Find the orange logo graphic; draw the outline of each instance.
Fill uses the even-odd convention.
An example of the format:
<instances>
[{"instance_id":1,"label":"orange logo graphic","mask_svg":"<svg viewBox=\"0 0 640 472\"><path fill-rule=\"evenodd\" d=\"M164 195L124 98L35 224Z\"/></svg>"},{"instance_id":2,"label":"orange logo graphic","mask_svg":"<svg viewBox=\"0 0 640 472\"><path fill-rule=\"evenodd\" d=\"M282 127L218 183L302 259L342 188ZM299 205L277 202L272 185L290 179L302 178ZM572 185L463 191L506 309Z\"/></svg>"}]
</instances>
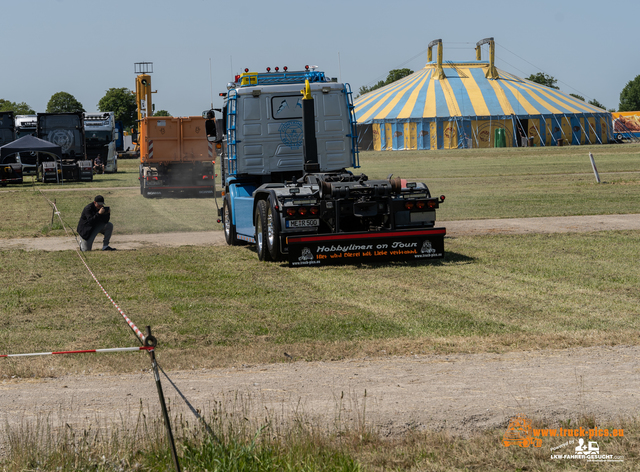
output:
<instances>
[{"instance_id":1,"label":"orange logo graphic","mask_svg":"<svg viewBox=\"0 0 640 472\"><path fill-rule=\"evenodd\" d=\"M542 439L533 437L533 428L530 420L524 415L518 415L511 418L507 430L504 435L502 441L505 447L516 444L521 447L530 447L528 446L538 447L542 447Z\"/></svg>"}]
</instances>

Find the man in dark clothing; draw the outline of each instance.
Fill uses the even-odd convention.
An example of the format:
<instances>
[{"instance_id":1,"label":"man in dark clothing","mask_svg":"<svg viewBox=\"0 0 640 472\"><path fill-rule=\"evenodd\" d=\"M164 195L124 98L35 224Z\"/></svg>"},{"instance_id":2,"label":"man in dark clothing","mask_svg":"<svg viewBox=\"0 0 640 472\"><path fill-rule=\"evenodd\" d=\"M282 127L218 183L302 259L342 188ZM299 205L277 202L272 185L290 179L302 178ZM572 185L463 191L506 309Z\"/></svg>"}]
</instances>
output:
<instances>
[{"instance_id":1,"label":"man in dark clothing","mask_svg":"<svg viewBox=\"0 0 640 472\"><path fill-rule=\"evenodd\" d=\"M104 199L102 195L97 195L93 202L87 205L83 210L77 227L77 231L81 238L80 246L83 252L90 251L94 240L99 233L104 235L102 251L112 251L116 248L109 247L109 243L113 228L113 224L109 222L110 218L110 209L104 206Z\"/></svg>"},{"instance_id":2,"label":"man in dark clothing","mask_svg":"<svg viewBox=\"0 0 640 472\"><path fill-rule=\"evenodd\" d=\"M93 166L94 173L97 173L104 174L104 171L105 167L101 159L100 155L97 155L97 156L94 161L94 168Z\"/></svg>"}]
</instances>

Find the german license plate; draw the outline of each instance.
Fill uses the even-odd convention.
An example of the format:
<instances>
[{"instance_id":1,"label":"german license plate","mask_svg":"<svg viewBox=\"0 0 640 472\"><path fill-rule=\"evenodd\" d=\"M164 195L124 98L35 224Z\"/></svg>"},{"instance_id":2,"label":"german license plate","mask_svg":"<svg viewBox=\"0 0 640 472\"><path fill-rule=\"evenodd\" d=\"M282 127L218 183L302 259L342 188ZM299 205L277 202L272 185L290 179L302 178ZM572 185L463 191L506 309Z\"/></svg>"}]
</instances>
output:
<instances>
[{"instance_id":1,"label":"german license plate","mask_svg":"<svg viewBox=\"0 0 640 472\"><path fill-rule=\"evenodd\" d=\"M289 228L297 228L312 227L319 226L319 219L304 219L300 220L286 220L286 227Z\"/></svg>"}]
</instances>

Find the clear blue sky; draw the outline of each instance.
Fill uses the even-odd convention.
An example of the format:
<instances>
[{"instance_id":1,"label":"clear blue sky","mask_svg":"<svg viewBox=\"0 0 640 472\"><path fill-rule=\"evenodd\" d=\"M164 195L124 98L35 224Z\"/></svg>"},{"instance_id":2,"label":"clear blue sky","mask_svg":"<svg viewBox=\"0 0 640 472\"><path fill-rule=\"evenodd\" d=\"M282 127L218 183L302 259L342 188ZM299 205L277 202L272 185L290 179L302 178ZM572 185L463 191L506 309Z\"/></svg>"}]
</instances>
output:
<instances>
[{"instance_id":1,"label":"clear blue sky","mask_svg":"<svg viewBox=\"0 0 640 472\"><path fill-rule=\"evenodd\" d=\"M291 71L314 64L329 75L350 83L354 91L385 78L389 70L406 67L417 71L427 62L426 47L431 40L443 39L445 61L475 60L474 43L489 36L496 39L496 67L523 77L542 71L556 78L562 91L597 99L608 108L617 108L622 88L640 73L639 1L621 0L608 3L585 0L492 1L364 0L252 0L238 1L202 0L51 0L3 1L0 10L2 14L0 61L0 98L28 104L38 112L44 111L51 95L62 90L75 96L87 111L95 111L99 100L110 87L134 88L134 62L154 62L152 84L156 109L165 109L175 116L198 115L211 104L212 89L216 108L222 104L218 97L232 77L246 67L255 71L287 65ZM482 59L489 57L485 46Z\"/></svg>"}]
</instances>

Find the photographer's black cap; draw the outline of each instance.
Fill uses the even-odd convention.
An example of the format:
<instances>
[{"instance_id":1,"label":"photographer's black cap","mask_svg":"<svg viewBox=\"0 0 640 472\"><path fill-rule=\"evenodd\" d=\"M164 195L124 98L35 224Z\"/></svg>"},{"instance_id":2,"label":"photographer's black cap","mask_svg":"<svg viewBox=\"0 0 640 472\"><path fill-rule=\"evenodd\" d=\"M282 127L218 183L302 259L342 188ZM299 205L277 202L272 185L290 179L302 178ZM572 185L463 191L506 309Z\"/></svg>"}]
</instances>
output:
<instances>
[{"instance_id":1,"label":"photographer's black cap","mask_svg":"<svg viewBox=\"0 0 640 472\"><path fill-rule=\"evenodd\" d=\"M104 205L104 197L100 195L97 195L94 200L94 202L100 203Z\"/></svg>"}]
</instances>

